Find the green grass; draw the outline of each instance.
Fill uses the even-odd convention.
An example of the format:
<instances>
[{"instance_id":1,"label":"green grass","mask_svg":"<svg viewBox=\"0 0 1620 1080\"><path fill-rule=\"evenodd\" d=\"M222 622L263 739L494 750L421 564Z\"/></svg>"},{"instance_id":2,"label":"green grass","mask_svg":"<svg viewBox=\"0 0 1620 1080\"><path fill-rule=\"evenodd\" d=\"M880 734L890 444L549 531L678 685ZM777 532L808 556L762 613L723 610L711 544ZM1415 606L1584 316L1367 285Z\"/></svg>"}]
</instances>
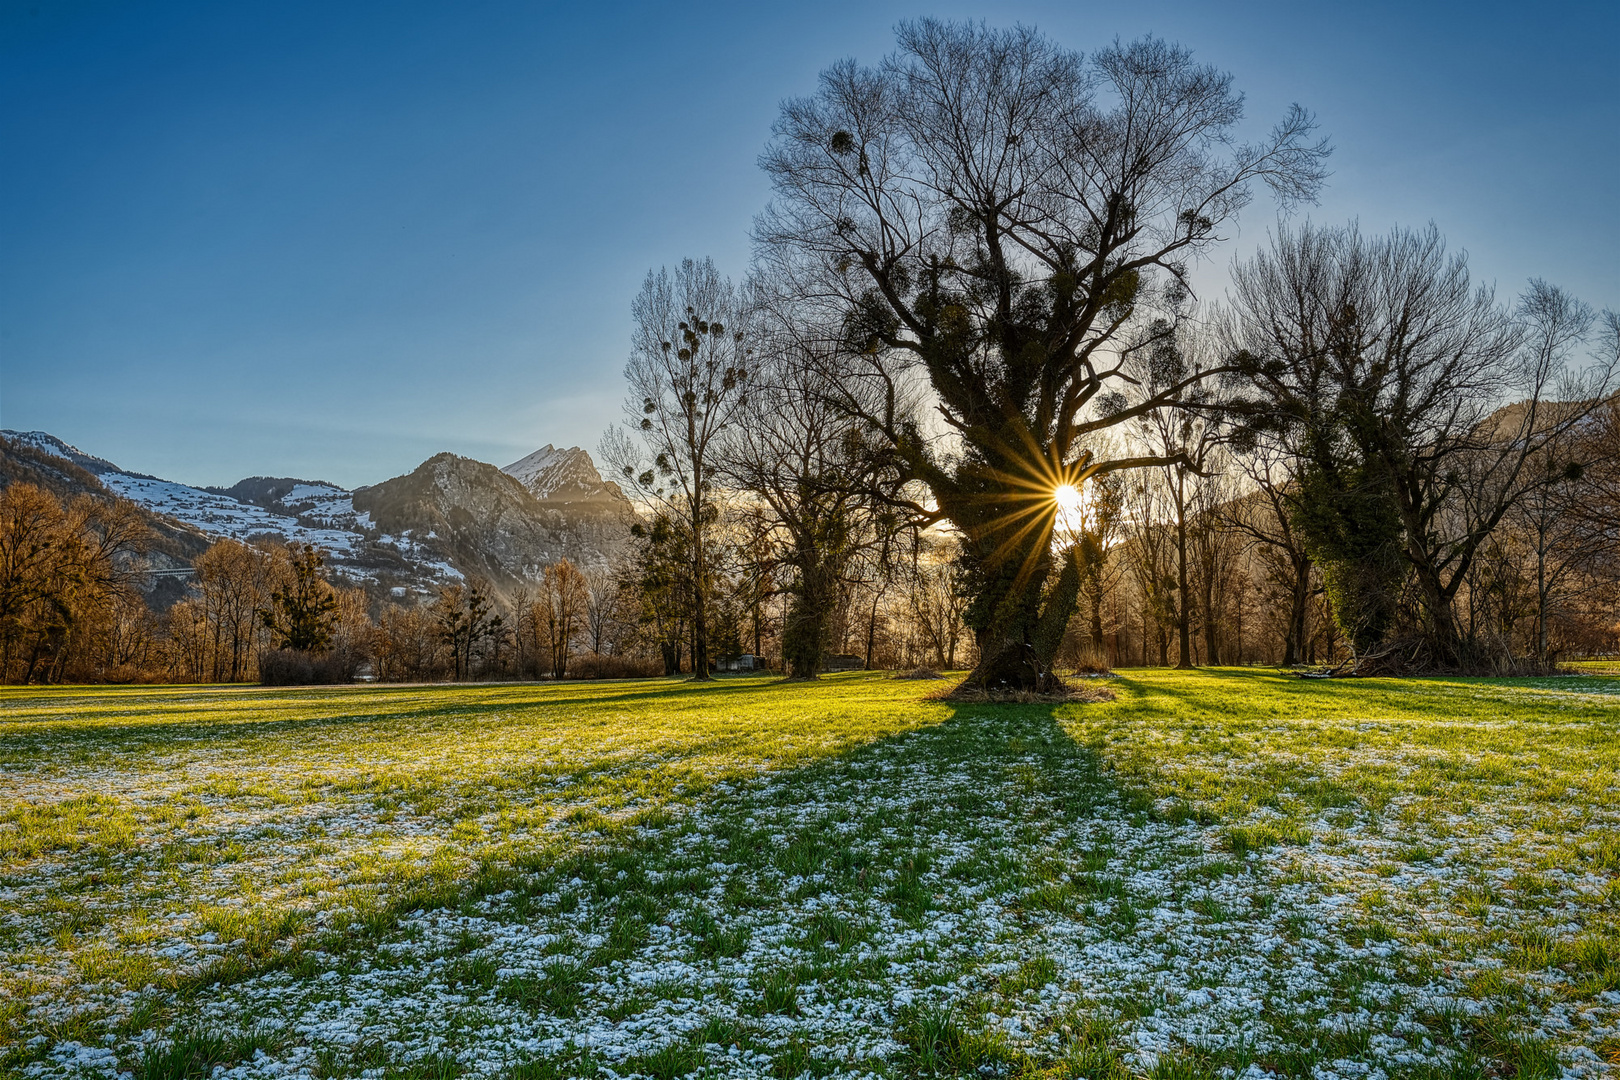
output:
<instances>
[{"instance_id":1,"label":"green grass","mask_svg":"<svg viewBox=\"0 0 1620 1080\"><path fill-rule=\"evenodd\" d=\"M105 1047L136 1076L187 1076L278 1061L320 1076L742 1075L1198 1076L1356 1071L1347 1061L1428 1076L1541 1076L1614 1058L1620 1010L1620 679L1306 681L1261 671L1133 672L1112 682L1119 700L1095 706L953 706L921 699L930 686L853 674L791 687L763 679L410 689L96 688L0 691L0 1068L75 1076L72 1045Z\"/></svg>"}]
</instances>

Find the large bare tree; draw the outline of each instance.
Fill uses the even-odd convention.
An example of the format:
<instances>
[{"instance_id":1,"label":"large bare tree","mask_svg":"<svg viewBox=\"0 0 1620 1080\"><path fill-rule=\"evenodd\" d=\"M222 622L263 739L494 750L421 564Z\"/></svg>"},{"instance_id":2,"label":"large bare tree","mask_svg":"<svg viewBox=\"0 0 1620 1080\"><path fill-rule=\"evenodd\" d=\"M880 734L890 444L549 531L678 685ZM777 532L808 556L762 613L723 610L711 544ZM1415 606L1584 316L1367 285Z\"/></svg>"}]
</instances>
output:
<instances>
[{"instance_id":1,"label":"large bare tree","mask_svg":"<svg viewBox=\"0 0 1620 1080\"><path fill-rule=\"evenodd\" d=\"M864 362L855 378L874 387L851 403L902 478L926 483L932 497L909 506L919 522L950 521L964 539L963 567L980 661L969 682L984 686L1044 684L1079 590L1074 557L1053 558L1054 490L1160 458L1098 460L1086 448L1094 434L1177 400L1203 373L1147 397L1113 397L1129 387L1124 354L1149 340L1139 326L1186 301L1188 264L1219 241L1260 181L1285 202L1313 197L1324 177L1325 145L1314 138L1312 119L1297 106L1259 142L1239 145L1233 137L1243 106L1226 73L1195 62L1185 49L1151 38L1081 56L1031 30L922 20L900 24L897 51L875 68L842 61L823 71L817 92L785 103L763 162L776 196L755 227L760 256L802 303L823 306L826 323L842 327L846 352ZM902 406L920 385L946 438Z\"/></svg>"}]
</instances>

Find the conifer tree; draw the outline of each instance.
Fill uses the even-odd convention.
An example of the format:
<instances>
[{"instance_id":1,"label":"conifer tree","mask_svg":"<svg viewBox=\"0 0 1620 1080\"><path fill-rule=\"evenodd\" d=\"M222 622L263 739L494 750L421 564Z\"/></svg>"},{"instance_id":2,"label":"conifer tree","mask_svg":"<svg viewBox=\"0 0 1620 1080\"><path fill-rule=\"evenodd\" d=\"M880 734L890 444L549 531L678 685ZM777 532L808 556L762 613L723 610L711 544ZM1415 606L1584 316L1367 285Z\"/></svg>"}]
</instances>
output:
<instances>
[{"instance_id":1,"label":"conifer tree","mask_svg":"<svg viewBox=\"0 0 1620 1080\"><path fill-rule=\"evenodd\" d=\"M324 652L330 647L337 620L338 601L322 572L324 557L315 545L294 543L289 550L292 576L290 582L273 590L271 607L261 610L260 616L266 628L272 632L277 648L313 653Z\"/></svg>"}]
</instances>

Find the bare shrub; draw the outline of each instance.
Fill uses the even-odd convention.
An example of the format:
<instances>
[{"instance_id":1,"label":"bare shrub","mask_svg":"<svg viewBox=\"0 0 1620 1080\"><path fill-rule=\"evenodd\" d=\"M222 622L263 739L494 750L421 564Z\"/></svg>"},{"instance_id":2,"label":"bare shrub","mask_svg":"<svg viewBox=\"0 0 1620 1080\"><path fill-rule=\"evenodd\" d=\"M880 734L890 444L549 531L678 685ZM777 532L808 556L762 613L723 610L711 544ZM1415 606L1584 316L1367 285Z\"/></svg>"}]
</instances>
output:
<instances>
[{"instance_id":1,"label":"bare shrub","mask_svg":"<svg viewBox=\"0 0 1620 1080\"><path fill-rule=\"evenodd\" d=\"M571 658L567 664L565 678L586 680L601 679L634 679L659 677L664 675L664 666L660 658L638 659L590 654Z\"/></svg>"},{"instance_id":2,"label":"bare shrub","mask_svg":"<svg viewBox=\"0 0 1620 1080\"><path fill-rule=\"evenodd\" d=\"M1106 675L1112 673L1106 648L1088 645L1080 649L1074 660L1074 674L1079 675Z\"/></svg>"},{"instance_id":3,"label":"bare shrub","mask_svg":"<svg viewBox=\"0 0 1620 1080\"><path fill-rule=\"evenodd\" d=\"M338 653L316 654L290 649L269 650L261 656L259 662L260 683L267 686L328 685L354 682L354 663Z\"/></svg>"},{"instance_id":4,"label":"bare shrub","mask_svg":"<svg viewBox=\"0 0 1620 1080\"><path fill-rule=\"evenodd\" d=\"M1056 689L1044 692L1013 687L988 689L965 682L947 691L929 696L934 700L956 703L984 704L989 703L1045 704L1066 703L1101 703L1115 700L1116 693L1107 686L1092 684L1078 686L1061 682Z\"/></svg>"}]
</instances>

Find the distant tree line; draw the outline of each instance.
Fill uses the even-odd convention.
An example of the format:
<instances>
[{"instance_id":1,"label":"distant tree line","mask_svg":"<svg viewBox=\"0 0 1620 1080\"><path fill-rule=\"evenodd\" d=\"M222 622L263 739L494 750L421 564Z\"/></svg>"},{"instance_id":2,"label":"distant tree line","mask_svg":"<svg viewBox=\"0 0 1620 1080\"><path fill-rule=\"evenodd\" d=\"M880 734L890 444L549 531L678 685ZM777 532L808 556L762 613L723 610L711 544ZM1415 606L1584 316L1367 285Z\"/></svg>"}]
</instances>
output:
<instances>
[{"instance_id":1,"label":"distant tree line","mask_svg":"<svg viewBox=\"0 0 1620 1080\"><path fill-rule=\"evenodd\" d=\"M318 548L265 538L251 542L217 539L197 559L181 599L161 610L149 603L148 531L133 503L110 497L62 498L32 484L14 483L0 490L0 646L5 682L347 682L359 677L391 681L419 681L647 676L694 671L691 558L678 533L657 517L640 524L618 564L581 569L565 559L545 568L535 583L502 590L477 579L446 584L430 595L406 595L330 573ZM883 543L871 526L825 547L836 569L824 586L830 594L814 629L794 628L803 606L779 537L760 512L736 513L731 503L710 537L706 623L712 653L721 663L748 654L781 668L783 641L798 650L797 671L814 671L830 652L850 666L956 666L968 659L949 545L923 533Z\"/></svg>"}]
</instances>

